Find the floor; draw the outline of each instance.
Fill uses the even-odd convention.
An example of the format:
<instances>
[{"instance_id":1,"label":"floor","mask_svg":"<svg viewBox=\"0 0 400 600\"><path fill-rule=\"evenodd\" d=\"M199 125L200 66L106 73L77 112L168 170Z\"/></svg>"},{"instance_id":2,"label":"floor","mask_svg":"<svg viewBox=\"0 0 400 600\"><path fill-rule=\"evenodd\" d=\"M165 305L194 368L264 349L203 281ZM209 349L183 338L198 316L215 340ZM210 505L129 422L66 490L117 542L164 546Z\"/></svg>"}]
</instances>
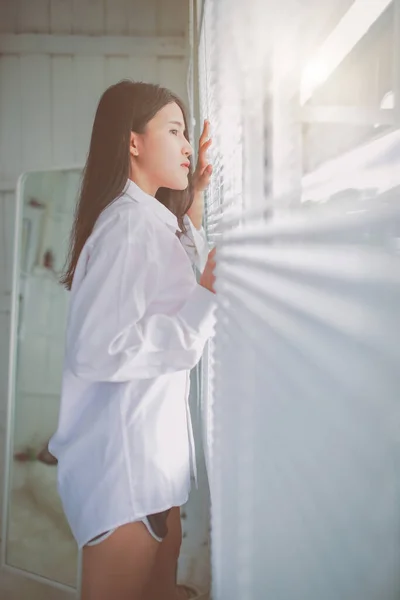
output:
<instances>
[{"instance_id":1,"label":"floor","mask_svg":"<svg viewBox=\"0 0 400 600\"><path fill-rule=\"evenodd\" d=\"M56 487L56 469L36 461L29 463L13 463L12 483L13 487L10 498L6 552L6 564L44 577L72 587L76 587L78 558L77 547L64 516ZM19 576L18 579L27 590L32 588L32 580ZM50 588L54 597L54 588ZM5 597L5 590L0 598ZM19 598L22 600L22 589ZM11 594L11 587L7 593ZM11 581L9 576L6 580Z\"/></svg>"},{"instance_id":2,"label":"floor","mask_svg":"<svg viewBox=\"0 0 400 600\"><path fill-rule=\"evenodd\" d=\"M76 586L77 560L77 550L75 542L65 529L59 527L55 518L50 514L44 511L42 506L38 505L28 490L23 488L12 492L12 505L10 523L7 544L7 564L51 579L63 584Z\"/></svg>"},{"instance_id":3,"label":"floor","mask_svg":"<svg viewBox=\"0 0 400 600\"><path fill-rule=\"evenodd\" d=\"M0 596L1 600L77 600L77 595L72 593L70 594L47 585L43 583L39 583L19 576L15 576L4 571L0 576Z\"/></svg>"}]
</instances>

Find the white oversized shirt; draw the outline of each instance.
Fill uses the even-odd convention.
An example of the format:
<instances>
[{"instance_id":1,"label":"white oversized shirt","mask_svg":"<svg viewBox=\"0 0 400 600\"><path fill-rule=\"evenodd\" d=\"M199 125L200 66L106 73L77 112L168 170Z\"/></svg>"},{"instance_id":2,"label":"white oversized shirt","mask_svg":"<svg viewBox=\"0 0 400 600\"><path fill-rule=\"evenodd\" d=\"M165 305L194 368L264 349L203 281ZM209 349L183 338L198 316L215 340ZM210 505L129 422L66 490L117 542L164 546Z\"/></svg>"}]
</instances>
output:
<instances>
[{"instance_id":1,"label":"white oversized shirt","mask_svg":"<svg viewBox=\"0 0 400 600\"><path fill-rule=\"evenodd\" d=\"M193 435L188 404L189 371L200 360L206 340L214 333L214 295L197 283L190 258L202 269L208 253L204 235L196 231L187 217L188 234L180 237L175 234L179 229L176 217L162 204L128 180L124 194L103 211L81 253L75 272L71 293L58 430L49 442L49 450L58 460L58 487L68 521L80 548L97 535L121 525L186 502L190 491L191 467L194 463Z\"/></svg>"}]
</instances>

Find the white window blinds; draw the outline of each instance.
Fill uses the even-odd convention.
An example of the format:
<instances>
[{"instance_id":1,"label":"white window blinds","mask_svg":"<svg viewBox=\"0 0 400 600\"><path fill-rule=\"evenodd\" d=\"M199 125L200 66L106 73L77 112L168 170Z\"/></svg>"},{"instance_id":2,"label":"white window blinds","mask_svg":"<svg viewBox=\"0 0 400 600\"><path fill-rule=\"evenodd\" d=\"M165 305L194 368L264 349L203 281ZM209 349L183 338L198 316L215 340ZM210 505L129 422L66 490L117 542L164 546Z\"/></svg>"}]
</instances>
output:
<instances>
[{"instance_id":1,"label":"white window blinds","mask_svg":"<svg viewBox=\"0 0 400 600\"><path fill-rule=\"evenodd\" d=\"M399 476L400 400L400 244L400 122L386 138L359 145L302 178L304 132L300 120L300 40L317 37L316 26L323 21L326 32L328 4L314 3L313 21L306 21L300 2L243 2L232 0L206 1L199 52L202 116L212 120L214 144L212 152L215 174L207 200L207 227L211 242L218 244L218 330L207 361L205 398L212 508L213 600L390 600L399 596L398 572L400 557L400 480ZM272 25L273 6L282 18ZM322 132L319 142L322 149L327 142Z\"/></svg>"}]
</instances>

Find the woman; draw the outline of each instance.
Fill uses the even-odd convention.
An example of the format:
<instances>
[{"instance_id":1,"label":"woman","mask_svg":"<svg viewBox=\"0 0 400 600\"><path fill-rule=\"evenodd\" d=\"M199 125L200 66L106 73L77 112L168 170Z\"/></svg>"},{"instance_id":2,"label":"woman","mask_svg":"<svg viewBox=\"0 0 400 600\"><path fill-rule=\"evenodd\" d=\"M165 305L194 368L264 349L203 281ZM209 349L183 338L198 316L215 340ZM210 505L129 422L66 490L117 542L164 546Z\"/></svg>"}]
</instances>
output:
<instances>
[{"instance_id":1,"label":"woman","mask_svg":"<svg viewBox=\"0 0 400 600\"><path fill-rule=\"evenodd\" d=\"M181 539L180 506L187 501L194 459L193 440L188 401L190 369L199 361L205 344L213 331L215 253L208 254L201 229L202 204L201 191L207 184L212 170L205 160L207 129L206 125L200 144L199 161L192 181L187 121L181 101L170 91L155 85L123 81L107 89L97 108L72 235L68 267L62 281L71 292L58 429L48 447L58 461L58 485L66 516L79 547L84 549L81 600L177 600L176 571ZM198 284L194 275L192 261L203 271Z\"/></svg>"}]
</instances>

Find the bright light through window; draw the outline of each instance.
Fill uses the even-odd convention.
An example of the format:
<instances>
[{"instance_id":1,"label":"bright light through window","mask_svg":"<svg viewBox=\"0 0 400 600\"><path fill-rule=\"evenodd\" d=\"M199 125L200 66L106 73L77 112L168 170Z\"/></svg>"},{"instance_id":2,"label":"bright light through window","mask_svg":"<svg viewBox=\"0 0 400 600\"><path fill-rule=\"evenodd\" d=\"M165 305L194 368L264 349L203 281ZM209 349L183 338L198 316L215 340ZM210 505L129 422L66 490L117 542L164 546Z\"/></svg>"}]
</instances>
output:
<instances>
[{"instance_id":1,"label":"bright light through window","mask_svg":"<svg viewBox=\"0 0 400 600\"><path fill-rule=\"evenodd\" d=\"M301 84L301 101L302 105L310 99L316 88L324 82L350 52L390 4L392 0L356 0L317 52L316 55L304 69Z\"/></svg>"},{"instance_id":2,"label":"bright light through window","mask_svg":"<svg viewBox=\"0 0 400 600\"><path fill-rule=\"evenodd\" d=\"M318 59L310 62L306 67L303 73L302 84L307 91L312 90L323 83L327 79L330 74L328 64L322 60Z\"/></svg>"}]
</instances>

